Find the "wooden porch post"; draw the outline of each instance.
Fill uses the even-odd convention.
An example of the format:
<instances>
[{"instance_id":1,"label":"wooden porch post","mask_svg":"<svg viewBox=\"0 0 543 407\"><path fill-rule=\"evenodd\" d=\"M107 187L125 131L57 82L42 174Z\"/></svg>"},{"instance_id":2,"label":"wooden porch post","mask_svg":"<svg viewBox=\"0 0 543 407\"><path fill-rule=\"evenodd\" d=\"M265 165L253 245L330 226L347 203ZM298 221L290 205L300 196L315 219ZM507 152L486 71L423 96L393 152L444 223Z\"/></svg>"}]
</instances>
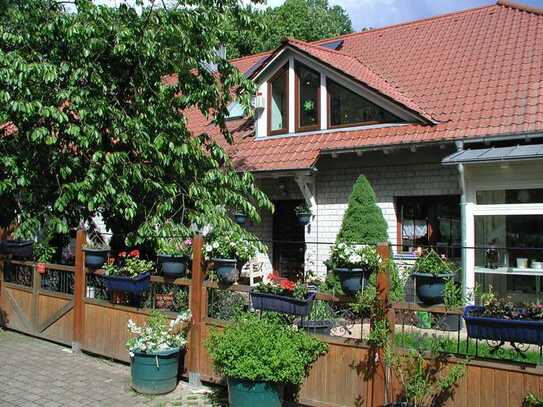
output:
<instances>
[{"instance_id":1,"label":"wooden porch post","mask_svg":"<svg viewBox=\"0 0 543 407\"><path fill-rule=\"evenodd\" d=\"M73 299L74 303L73 310L73 326L72 351L76 352L80 352L84 334L84 318L86 289L85 256L83 247L86 242L86 232L82 229L78 229L76 236L75 271L74 272L74 288Z\"/></svg>"},{"instance_id":2,"label":"wooden porch post","mask_svg":"<svg viewBox=\"0 0 543 407\"><path fill-rule=\"evenodd\" d=\"M193 251L192 270L192 277L190 301L190 306L192 317L192 321L190 330L189 363L189 367L188 371L190 384L196 386L201 386L201 364L202 334L202 321L205 316L203 313L207 308L207 304L203 305L207 298L204 293L205 287L203 287L204 275L202 268L202 259L203 235L195 235L192 244Z\"/></svg>"},{"instance_id":3,"label":"wooden porch post","mask_svg":"<svg viewBox=\"0 0 543 407\"><path fill-rule=\"evenodd\" d=\"M378 273L376 283L377 295L383 307L387 312L386 317L393 336L394 333L394 312L390 306L389 298L390 288L390 281L386 266L390 256L390 249L388 243L381 243L377 245L377 251L383 260L381 268ZM390 383L387 387L387 372L384 363L384 349L377 349L375 355L376 360L375 371L372 382L372 407L383 406L385 401L390 402L389 393ZM385 397L385 391L387 394Z\"/></svg>"}]
</instances>

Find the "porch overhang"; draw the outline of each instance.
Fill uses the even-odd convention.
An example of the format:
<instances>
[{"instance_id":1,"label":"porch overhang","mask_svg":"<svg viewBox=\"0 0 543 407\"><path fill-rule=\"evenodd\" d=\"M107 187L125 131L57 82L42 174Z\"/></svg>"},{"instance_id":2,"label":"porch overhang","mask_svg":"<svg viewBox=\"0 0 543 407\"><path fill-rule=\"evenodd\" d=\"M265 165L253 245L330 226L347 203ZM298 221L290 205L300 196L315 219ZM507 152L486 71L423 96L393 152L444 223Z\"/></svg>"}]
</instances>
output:
<instances>
[{"instance_id":1,"label":"porch overhang","mask_svg":"<svg viewBox=\"0 0 543 407\"><path fill-rule=\"evenodd\" d=\"M446 157L442 161L443 165L473 164L505 162L514 161L537 160L543 159L543 144L534 144L530 145L520 145L508 147L495 147L480 149L470 149L458 151Z\"/></svg>"}]
</instances>

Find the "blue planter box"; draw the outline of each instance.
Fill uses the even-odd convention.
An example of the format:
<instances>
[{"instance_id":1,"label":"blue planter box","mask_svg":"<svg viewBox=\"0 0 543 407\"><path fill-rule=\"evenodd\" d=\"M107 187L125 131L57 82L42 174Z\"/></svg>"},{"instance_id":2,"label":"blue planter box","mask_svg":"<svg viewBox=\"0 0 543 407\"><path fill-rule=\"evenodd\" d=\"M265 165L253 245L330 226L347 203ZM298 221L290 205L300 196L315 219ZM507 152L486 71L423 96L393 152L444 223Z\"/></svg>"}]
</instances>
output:
<instances>
[{"instance_id":1,"label":"blue planter box","mask_svg":"<svg viewBox=\"0 0 543 407\"><path fill-rule=\"evenodd\" d=\"M151 285L150 280L150 272L145 272L134 278L117 276L102 276L106 288L112 291L118 291L139 294L149 289Z\"/></svg>"},{"instance_id":2,"label":"blue planter box","mask_svg":"<svg viewBox=\"0 0 543 407\"><path fill-rule=\"evenodd\" d=\"M291 297L278 295L267 293L262 293L251 291L250 293L251 301L253 308L257 310L271 311L288 314L302 316L307 316L310 312L317 292L310 292L305 300L301 300Z\"/></svg>"},{"instance_id":3,"label":"blue planter box","mask_svg":"<svg viewBox=\"0 0 543 407\"><path fill-rule=\"evenodd\" d=\"M485 307L471 306L467 306L464 310L463 317L465 321L469 338L519 343L539 345L543 345L543 321L521 320L509 320L497 318L474 316L470 316L470 312L483 310Z\"/></svg>"}]
</instances>

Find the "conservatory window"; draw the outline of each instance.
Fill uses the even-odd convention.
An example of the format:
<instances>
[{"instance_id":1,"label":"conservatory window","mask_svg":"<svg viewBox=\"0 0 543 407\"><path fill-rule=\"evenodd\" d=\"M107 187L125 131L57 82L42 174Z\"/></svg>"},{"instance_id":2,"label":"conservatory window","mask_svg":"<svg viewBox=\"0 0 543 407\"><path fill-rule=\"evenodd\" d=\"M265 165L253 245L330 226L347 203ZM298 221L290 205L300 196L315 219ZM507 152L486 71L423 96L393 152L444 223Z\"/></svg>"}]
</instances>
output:
<instances>
[{"instance_id":1,"label":"conservatory window","mask_svg":"<svg viewBox=\"0 0 543 407\"><path fill-rule=\"evenodd\" d=\"M296 64L296 130L308 130L320 128L320 107L319 103L320 95L320 75L319 73L300 64Z\"/></svg>"}]
</instances>

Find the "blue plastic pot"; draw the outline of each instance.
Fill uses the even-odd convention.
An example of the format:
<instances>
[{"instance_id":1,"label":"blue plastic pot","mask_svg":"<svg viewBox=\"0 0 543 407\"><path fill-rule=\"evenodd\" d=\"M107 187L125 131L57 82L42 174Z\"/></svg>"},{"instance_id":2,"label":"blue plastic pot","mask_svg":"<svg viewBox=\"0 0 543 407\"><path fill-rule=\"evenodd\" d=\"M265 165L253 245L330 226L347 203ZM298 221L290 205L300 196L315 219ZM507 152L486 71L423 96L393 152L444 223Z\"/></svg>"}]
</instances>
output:
<instances>
[{"instance_id":1,"label":"blue plastic pot","mask_svg":"<svg viewBox=\"0 0 543 407\"><path fill-rule=\"evenodd\" d=\"M331 331L334 325L333 321L327 320L303 320L303 319L297 322L298 328L307 331L305 332L321 335L327 335L327 336L331 335Z\"/></svg>"},{"instance_id":2,"label":"blue plastic pot","mask_svg":"<svg viewBox=\"0 0 543 407\"><path fill-rule=\"evenodd\" d=\"M302 316L307 316L311 311L316 292L309 292L307 298L304 300L300 300L292 297L266 293L255 292L254 289L250 292L252 307L257 310L271 311L281 313Z\"/></svg>"},{"instance_id":3,"label":"blue plastic pot","mask_svg":"<svg viewBox=\"0 0 543 407\"><path fill-rule=\"evenodd\" d=\"M34 241L30 240L4 240L0 242L0 254L10 255L23 258L28 258L33 256L33 247Z\"/></svg>"},{"instance_id":4,"label":"blue plastic pot","mask_svg":"<svg viewBox=\"0 0 543 407\"><path fill-rule=\"evenodd\" d=\"M436 275L428 273L424 273L414 272L412 275L414 276L415 280L416 293L420 301L425 304L430 305L443 303L443 295L446 282L454 276L454 273Z\"/></svg>"},{"instance_id":5,"label":"blue plastic pot","mask_svg":"<svg viewBox=\"0 0 543 407\"><path fill-rule=\"evenodd\" d=\"M156 353L149 354L141 352L135 352L133 357L131 357L131 385L133 389L140 393L153 395L168 393L176 389L177 384L179 361L179 348L173 348L168 350Z\"/></svg>"},{"instance_id":6,"label":"blue plastic pot","mask_svg":"<svg viewBox=\"0 0 543 407\"><path fill-rule=\"evenodd\" d=\"M178 278L182 277L186 275L186 267L188 259L184 256L179 256L162 254L158 254L158 261L161 266L164 276L168 278Z\"/></svg>"},{"instance_id":7,"label":"blue plastic pot","mask_svg":"<svg viewBox=\"0 0 543 407\"><path fill-rule=\"evenodd\" d=\"M346 268L335 268L334 271L338 277L340 281L343 291L347 294L353 295L362 289L365 288L371 273L371 271L366 269L356 268L352 269Z\"/></svg>"},{"instance_id":8,"label":"blue plastic pot","mask_svg":"<svg viewBox=\"0 0 543 407\"><path fill-rule=\"evenodd\" d=\"M301 213L297 215L297 216L299 223L303 225L306 225L310 223L312 214L310 213Z\"/></svg>"},{"instance_id":9,"label":"blue plastic pot","mask_svg":"<svg viewBox=\"0 0 543 407\"><path fill-rule=\"evenodd\" d=\"M543 321L523 320L509 320L497 318L474 316L470 313L484 310L484 307L474 306L467 306L464 310L463 318L464 318L469 338L529 344L539 345L543 345Z\"/></svg>"},{"instance_id":10,"label":"blue plastic pot","mask_svg":"<svg viewBox=\"0 0 543 407\"><path fill-rule=\"evenodd\" d=\"M231 284L237 281L238 276L237 263L236 259L211 259L214 265L214 269L221 283Z\"/></svg>"},{"instance_id":11,"label":"blue plastic pot","mask_svg":"<svg viewBox=\"0 0 543 407\"><path fill-rule=\"evenodd\" d=\"M85 264L87 268L94 269L98 269L102 268L106 261L109 253L109 249L102 249L84 248L83 250L85 253Z\"/></svg>"},{"instance_id":12,"label":"blue plastic pot","mask_svg":"<svg viewBox=\"0 0 543 407\"><path fill-rule=\"evenodd\" d=\"M229 406L232 407L281 407L284 387L282 384L255 381L255 382L231 378L227 378Z\"/></svg>"},{"instance_id":13,"label":"blue plastic pot","mask_svg":"<svg viewBox=\"0 0 543 407\"><path fill-rule=\"evenodd\" d=\"M127 292L135 294L139 294L149 289L151 285L150 280L150 272L140 274L139 276L133 278L122 276L102 276L105 285L108 290L114 291Z\"/></svg>"},{"instance_id":14,"label":"blue plastic pot","mask_svg":"<svg viewBox=\"0 0 543 407\"><path fill-rule=\"evenodd\" d=\"M244 213L235 213L234 215L234 219L236 223L240 225L244 225L246 222L248 216Z\"/></svg>"}]
</instances>

